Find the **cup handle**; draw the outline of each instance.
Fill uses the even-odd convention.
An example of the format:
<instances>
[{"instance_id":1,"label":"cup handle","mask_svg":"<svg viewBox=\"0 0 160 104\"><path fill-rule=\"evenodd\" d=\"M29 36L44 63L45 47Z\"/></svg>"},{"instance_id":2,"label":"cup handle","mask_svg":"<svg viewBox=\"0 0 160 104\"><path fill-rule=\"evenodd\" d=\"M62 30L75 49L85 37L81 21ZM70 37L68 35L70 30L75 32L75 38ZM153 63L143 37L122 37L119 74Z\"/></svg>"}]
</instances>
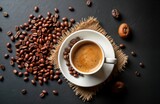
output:
<instances>
[{"instance_id":1,"label":"cup handle","mask_svg":"<svg viewBox=\"0 0 160 104\"><path fill-rule=\"evenodd\" d=\"M115 58L106 58L105 56L105 60L104 63L112 64L116 64L117 63L117 59Z\"/></svg>"}]
</instances>

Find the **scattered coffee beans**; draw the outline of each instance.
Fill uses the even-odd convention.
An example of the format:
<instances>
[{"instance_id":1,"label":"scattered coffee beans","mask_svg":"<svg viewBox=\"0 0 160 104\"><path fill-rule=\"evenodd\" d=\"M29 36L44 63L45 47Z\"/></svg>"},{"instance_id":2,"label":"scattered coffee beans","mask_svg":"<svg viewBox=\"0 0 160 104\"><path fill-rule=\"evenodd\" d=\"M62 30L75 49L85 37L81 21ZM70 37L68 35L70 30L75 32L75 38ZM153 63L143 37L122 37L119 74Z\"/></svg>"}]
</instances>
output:
<instances>
[{"instance_id":1,"label":"scattered coffee beans","mask_svg":"<svg viewBox=\"0 0 160 104\"><path fill-rule=\"evenodd\" d=\"M113 9L112 12L112 16L117 19L119 18L120 14L118 10L117 9Z\"/></svg>"},{"instance_id":2,"label":"scattered coffee beans","mask_svg":"<svg viewBox=\"0 0 160 104\"><path fill-rule=\"evenodd\" d=\"M7 48L11 48L11 44L9 43L6 44Z\"/></svg>"},{"instance_id":3,"label":"scattered coffee beans","mask_svg":"<svg viewBox=\"0 0 160 104\"><path fill-rule=\"evenodd\" d=\"M140 67L144 68L144 65L141 61L139 64Z\"/></svg>"},{"instance_id":4,"label":"scattered coffee beans","mask_svg":"<svg viewBox=\"0 0 160 104\"><path fill-rule=\"evenodd\" d=\"M15 30L16 32L20 30L21 29L17 26L15 26Z\"/></svg>"},{"instance_id":5,"label":"scattered coffee beans","mask_svg":"<svg viewBox=\"0 0 160 104\"><path fill-rule=\"evenodd\" d=\"M0 11L4 10L3 9L0 5Z\"/></svg>"},{"instance_id":6,"label":"scattered coffee beans","mask_svg":"<svg viewBox=\"0 0 160 104\"><path fill-rule=\"evenodd\" d=\"M125 46L124 44L120 44L119 46L122 50L123 48L124 50Z\"/></svg>"},{"instance_id":7,"label":"scattered coffee beans","mask_svg":"<svg viewBox=\"0 0 160 104\"><path fill-rule=\"evenodd\" d=\"M39 11L39 7L37 6L35 6L34 9L35 12L38 12Z\"/></svg>"},{"instance_id":8,"label":"scattered coffee beans","mask_svg":"<svg viewBox=\"0 0 160 104\"><path fill-rule=\"evenodd\" d=\"M29 79L28 77L24 77L24 81L26 82L30 80Z\"/></svg>"},{"instance_id":9,"label":"scattered coffee beans","mask_svg":"<svg viewBox=\"0 0 160 104\"><path fill-rule=\"evenodd\" d=\"M43 92L46 96L48 93L46 90L42 90L42 94Z\"/></svg>"},{"instance_id":10,"label":"scattered coffee beans","mask_svg":"<svg viewBox=\"0 0 160 104\"><path fill-rule=\"evenodd\" d=\"M7 34L9 36L13 35L14 34L10 31L8 31Z\"/></svg>"},{"instance_id":11,"label":"scattered coffee beans","mask_svg":"<svg viewBox=\"0 0 160 104\"><path fill-rule=\"evenodd\" d=\"M31 83L34 85L36 85L36 81L35 80L31 80Z\"/></svg>"},{"instance_id":12,"label":"scattered coffee beans","mask_svg":"<svg viewBox=\"0 0 160 104\"><path fill-rule=\"evenodd\" d=\"M58 91L56 90L54 90L52 91L54 95L58 95Z\"/></svg>"},{"instance_id":13,"label":"scattered coffee beans","mask_svg":"<svg viewBox=\"0 0 160 104\"><path fill-rule=\"evenodd\" d=\"M15 42L15 38L16 37L12 36L10 38L12 42Z\"/></svg>"},{"instance_id":14,"label":"scattered coffee beans","mask_svg":"<svg viewBox=\"0 0 160 104\"><path fill-rule=\"evenodd\" d=\"M40 96L42 98L46 97L45 96L45 94L44 93L40 93L39 97Z\"/></svg>"},{"instance_id":15,"label":"scattered coffee beans","mask_svg":"<svg viewBox=\"0 0 160 104\"><path fill-rule=\"evenodd\" d=\"M54 8L55 13L59 13L59 10L56 8Z\"/></svg>"},{"instance_id":16,"label":"scattered coffee beans","mask_svg":"<svg viewBox=\"0 0 160 104\"><path fill-rule=\"evenodd\" d=\"M128 37L130 32L130 29L128 25L129 24L123 23L119 26L118 33L121 38L127 38Z\"/></svg>"},{"instance_id":17,"label":"scattered coffee beans","mask_svg":"<svg viewBox=\"0 0 160 104\"><path fill-rule=\"evenodd\" d=\"M15 69L13 69L13 72L16 76L18 73L19 72Z\"/></svg>"},{"instance_id":18,"label":"scattered coffee beans","mask_svg":"<svg viewBox=\"0 0 160 104\"><path fill-rule=\"evenodd\" d=\"M135 71L135 75L138 77L141 77L141 74L137 71Z\"/></svg>"},{"instance_id":19,"label":"scattered coffee beans","mask_svg":"<svg viewBox=\"0 0 160 104\"><path fill-rule=\"evenodd\" d=\"M92 1L90 0L86 0L86 5L89 7L93 6L92 5Z\"/></svg>"},{"instance_id":20,"label":"scattered coffee beans","mask_svg":"<svg viewBox=\"0 0 160 104\"><path fill-rule=\"evenodd\" d=\"M10 65L13 66L14 66L14 61L12 60L10 60Z\"/></svg>"},{"instance_id":21,"label":"scattered coffee beans","mask_svg":"<svg viewBox=\"0 0 160 104\"><path fill-rule=\"evenodd\" d=\"M23 73L22 72L18 72L18 76L21 77L23 76Z\"/></svg>"},{"instance_id":22,"label":"scattered coffee beans","mask_svg":"<svg viewBox=\"0 0 160 104\"><path fill-rule=\"evenodd\" d=\"M0 76L0 81L3 81L4 79L4 78L1 74Z\"/></svg>"},{"instance_id":23,"label":"scattered coffee beans","mask_svg":"<svg viewBox=\"0 0 160 104\"><path fill-rule=\"evenodd\" d=\"M28 77L29 75L30 74L26 71L22 74L24 74L24 76Z\"/></svg>"},{"instance_id":24,"label":"scattered coffee beans","mask_svg":"<svg viewBox=\"0 0 160 104\"><path fill-rule=\"evenodd\" d=\"M11 48L7 48L8 52L12 53L12 49Z\"/></svg>"},{"instance_id":25,"label":"scattered coffee beans","mask_svg":"<svg viewBox=\"0 0 160 104\"><path fill-rule=\"evenodd\" d=\"M132 50L131 55L135 57L136 56L138 55L133 51Z\"/></svg>"},{"instance_id":26,"label":"scattered coffee beans","mask_svg":"<svg viewBox=\"0 0 160 104\"><path fill-rule=\"evenodd\" d=\"M74 8L70 6L67 8L71 11L74 11Z\"/></svg>"},{"instance_id":27,"label":"scattered coffee beans","mask_svg":"<svg viewBox=\"0 0 160 104\"><path fill-rule=\"evenodd\" d=\"M1 64L0 65L0 69L4 71L5 70L5 66Z\"/></svg>"},{"instance_id":28,"label":"scattered coffee beans","mask_svg":"<svg viewBox=\"0 0 160 104\"><path fill-rule=\"evenodd\" d=\"M0 26L0 32L2 32L2 28Z\"/></svg>"},{"instance_id":29,"label":"scattered coffee beans","mask_svg":"<svg viewBox=\"0 0 160 104\"><path fill-rule=\"evenodd\" d=\"M5 59L8 59L9 57L8 53L7 55L6 53L4 56Z\"/></svg>"},{"instance_id":30,"label":"scattered coffee beans","mask_svg":"<svg viewBox=\"0 0 160 104\"><path fill-rule=\"evenodd\" d=\"M58 79L58 84L62 84L62 80L60 79Z\"/></svg>"},{"instance_id":31,"label":"scattered coffee beans","mask_svg":"<svg viewBox=\"0 0 160 104\"><path fill-rule=\"evenodd\" d=\"M26 89L22 89L21 92L23 95L27 94L27 90Z\"/></svg>"},{"instance_id":32,"label":"scattered coffee beans","mask_svg":"<svg viewBox=\"0 0 160 104\"><path fill-rule=\"evenodd\" d=\"M3 16L6 17L10 16L9 15L7 12L3 12Z\"/></svg>"}]
</instances>

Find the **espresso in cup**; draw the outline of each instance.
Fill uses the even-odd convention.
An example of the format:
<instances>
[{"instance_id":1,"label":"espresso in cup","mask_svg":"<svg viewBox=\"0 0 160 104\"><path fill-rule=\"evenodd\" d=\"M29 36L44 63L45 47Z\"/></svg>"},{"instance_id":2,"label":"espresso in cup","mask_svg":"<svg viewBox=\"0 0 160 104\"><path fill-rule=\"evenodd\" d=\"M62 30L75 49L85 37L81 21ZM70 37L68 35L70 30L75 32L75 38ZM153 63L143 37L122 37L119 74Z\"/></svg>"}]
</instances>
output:
<instances>
[{"instance_id":1,"label":"espresso in cup","mask_svg":"<svg viewBox=\"0 0 160 104\"><path fill-rule=\"evenodd\" d=\"M95 73L99 71L103 65L104 63L111 64L115 64L117 60L116 58L111 58L105 57L104 52L101 46L97 43L91 40L87 39L85 40L81 40L75 44L74 45L71 50L70 52L70 56L69 59L72 67L78 72L82 74L90 75Z\"/></svg>"},{"instance_id":2,"label":"espresso in cup","mask_svg":"<svg viewBox=\"0 0 160 104\"><path fill-rule=\"evenodd\" d=\"M77 46L72 55L72 62L73 64L76 68L77 69L82 72L89 73L87 72L92 72L94 71L101 65L103 56L101 48L96 44L94 42L88 41L86 41L84 42L78 46Z\"/></svg>"}]
</instances>

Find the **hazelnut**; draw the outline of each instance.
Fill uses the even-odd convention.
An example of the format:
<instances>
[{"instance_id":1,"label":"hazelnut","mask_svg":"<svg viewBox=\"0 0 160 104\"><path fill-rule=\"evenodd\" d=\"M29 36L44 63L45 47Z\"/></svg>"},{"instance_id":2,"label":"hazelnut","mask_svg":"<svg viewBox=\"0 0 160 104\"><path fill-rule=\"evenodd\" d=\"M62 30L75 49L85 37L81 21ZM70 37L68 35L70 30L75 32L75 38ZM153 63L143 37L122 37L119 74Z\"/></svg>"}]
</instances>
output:
<instances>
[{"instance_id":1,"label":"hazelnut","mask_svg":"<svg viewBox=\"0 0 160 104\"><path fill-rule=\"evenodd\" d=\"M129 34L130 30L129 26L127 25L129 24L123 23L119 26L118 33L121 38L127 38Z\"/></svg>"}]
</instances>

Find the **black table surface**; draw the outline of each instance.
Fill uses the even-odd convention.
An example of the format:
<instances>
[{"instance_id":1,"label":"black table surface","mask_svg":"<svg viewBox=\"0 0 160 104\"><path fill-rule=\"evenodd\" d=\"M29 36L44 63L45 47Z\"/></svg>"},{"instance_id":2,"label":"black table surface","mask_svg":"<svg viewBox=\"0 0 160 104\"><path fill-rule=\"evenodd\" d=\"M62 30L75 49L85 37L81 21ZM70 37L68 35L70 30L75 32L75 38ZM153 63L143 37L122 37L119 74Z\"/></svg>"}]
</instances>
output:
<instances>
[{"instance_id":1,"label":"black table surface","mask_svg":"<svg viewBox=\"0 0 160 104\"><path fill-rule=\"evenodd\" d=\"M148 1L144 0L92 0L93 2L92 7L87 7L84 0L0 0L0 4L3 8L3 10L0 14L0 26L4 30L0 34L0 64L7 66L5 71L0 70L0 75L4 75L4 81L0 83L0 104L59 104L80 104L84 102L76 95L64 80L62 85L58 85L55 81L51 82L47 85L39 86L34 86L29 83L25 83L22 78L17 77L11 72L14 68L9 65L9 60L4 59L4 54L7 53L6 43L11 42L10 38L5 33L10 30L14 32L15 25L20 25L27 21L30 14L36 15L41 14L45 16L48 11L53 13L55 7L59 9L61 17L65 16L69 18L75 18L76 21L80 21L82 18L86 18L89 16L93 16L97 18L100 22L103 27L108 33L116 42L117 44L124 43L127 47L123 50L129 57L129 62L126 68L126 71L122 72L116 80L124 81L127 89L126 93L122 95L116 95L112 94L109 87L105 86L94 97L92 101L85 103L90 104L146 104L144 103L151 104L160 104L160 70L159 66L160 50L159 45L160 39L159 25L160 21L159 17L160 11L160 1L156 0L152 0ZM124 40L119 37L117 31L119 25L124 22L128 23L132 31L132 35L130 39ZM122 18L120 21L115 20L111 15L111 9L116 8L121 12ZM38 96L43 89L46 89L50 94L43 99ZM52 93L52 89L56 89L60 92L58 96L54 96ZM20 92L23 88L27 89L28 93L26 95L22 95ZM75 8L75 12L70 12L68 9L69 5ZM134 73L135 71L139 71L141 73L141 77L136 77ZM37 5L40 9L38 13L35 13L33 9ZM143 62L145 64L145 68L139 68L139 62ZM2 13L5 11L9 13L9 17L5 18ZM137 53L137 57L133 57L129 52L134 51ZM9 55L14 57L15 52Z\"/></svg>"}]
</instances>

